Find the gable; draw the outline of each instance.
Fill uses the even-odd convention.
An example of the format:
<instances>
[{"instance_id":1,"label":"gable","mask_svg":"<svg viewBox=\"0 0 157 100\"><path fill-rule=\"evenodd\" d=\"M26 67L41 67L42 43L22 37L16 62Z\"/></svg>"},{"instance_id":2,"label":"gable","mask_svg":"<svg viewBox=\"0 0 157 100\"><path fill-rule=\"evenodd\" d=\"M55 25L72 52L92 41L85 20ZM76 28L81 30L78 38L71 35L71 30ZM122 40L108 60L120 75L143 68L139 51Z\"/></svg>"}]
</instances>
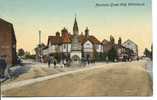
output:
<instances>
[{"instance_id":1,"label":"gable","mask_svg":"<svg viewBox=\"0 0 157 100\"><path fill-rule=\"evenodd\" d=\"M128 40L124 42L123 45L123 46L127 46L128 45L136 47L137 45L137 44L130 40Z\"/></svg>"},{"instance_id":2,"label":"gable","mask_svg":"<svg viewBox=\"0 0 157 100\"><path fill-rule=\"evenodd\" d=\"M88 40L83 44L84 48L93 48L93 45L91 41Z\"/></svg>"}]
</instances>

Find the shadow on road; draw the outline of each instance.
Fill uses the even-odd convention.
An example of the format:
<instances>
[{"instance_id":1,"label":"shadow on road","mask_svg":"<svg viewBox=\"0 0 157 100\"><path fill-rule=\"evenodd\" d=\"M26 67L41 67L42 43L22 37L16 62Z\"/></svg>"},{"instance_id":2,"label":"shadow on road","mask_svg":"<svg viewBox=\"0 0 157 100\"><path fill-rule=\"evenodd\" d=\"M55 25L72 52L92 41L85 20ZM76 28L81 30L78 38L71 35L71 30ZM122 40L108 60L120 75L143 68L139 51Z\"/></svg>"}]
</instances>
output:
<instances>
[{"instance_id":1,"label":"shadow on road","mask_svg":"<svg viewBox=\"0 0 157 100\"><path fill-rule=\"evenodd\" d=\"M31 67L28 65L32 65L32 63L29 64L28 62L27 64L25 63L24 62L22 66L17 66L10 69L10 71L11 79L15 79L19 77L21 75L28 72L29 71Z\"/></svg>"}]
</instances>

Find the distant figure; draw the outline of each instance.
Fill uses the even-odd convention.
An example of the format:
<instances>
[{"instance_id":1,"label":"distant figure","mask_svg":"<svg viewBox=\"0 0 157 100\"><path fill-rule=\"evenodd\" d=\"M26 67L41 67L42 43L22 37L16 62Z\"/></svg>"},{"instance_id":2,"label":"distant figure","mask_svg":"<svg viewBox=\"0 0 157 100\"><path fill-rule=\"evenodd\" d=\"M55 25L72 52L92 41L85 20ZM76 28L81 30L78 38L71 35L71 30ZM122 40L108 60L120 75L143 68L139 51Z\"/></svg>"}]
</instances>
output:
<instances>
[{"instance_id":1,"label":"distant figure","mask_svg":"<svg viewBox=\"0 0 157 100\"><path fill-rule=\"evenodd\" d=\"M56 66L57 62L55 58L54 57L53 64L54 64L54 68L56 68Z\"/></svg>"},{"instance_id":2,"label":"distant figure","mask_svg":"<svg viewBox=\"0 0 157 100\"><path fill-rule=\"evenodd\" d=\"M88 66L90 64L89 55L87 55L87 60Z\"/></svg>"},{"instance_id":3,"label":"distant figure","mask_svg":"<svg viewBox=\"0 0 157 100\"><path fill-rule=\"evenodd\" d=\"M4 56L0 56L0 77L4 77L5 75L5 70L7 66L5 59L5 57Z\"/></svg>"},{"instance_id":4,"label":"distant figure","mask_svg":"<svg viewBox=\"0 0 157 100\"><path fill-rule=\"evenodd\" d=\"M106 61L108 64L109 59L107 55L106 57Z\"/></svg>"},{"instance_id":5,"label":"distant figure","mask_svg":"<svg viewBox=\"0 0 157 100\"><path fill-rule=\"evenodd\" d=\"M50 69L51 60L50 56L48 56L48 66Z\"/></svg>"},{"instance_id":6,"label":"distant figure","mask_svg":"<svg viewBox=\"0 0 157 100\"><path fill-rule=\"evenodd\" d=\"M95 59L94 57L93 62L95 65Z\"/></svg>"},{"instance_id":7,"label":"distant figure","mask_svg":"<svg viewBox=\"0 0 157 100\"><path fill-rule=\"evenodd\" d=\"M65 67L67 63L67 59L64 59L63 62L63 63Z\"/></svg>"},{"instance_id":8,"label":"distant figure","mask_svg":"<svg viewBox=\"0 0 157 100\"><path fill-rule=\"evenodd\" d=\"M84 57L82 60L83 67L87 66L86 65L86 61Z\"/></svg>"}]
</instances>

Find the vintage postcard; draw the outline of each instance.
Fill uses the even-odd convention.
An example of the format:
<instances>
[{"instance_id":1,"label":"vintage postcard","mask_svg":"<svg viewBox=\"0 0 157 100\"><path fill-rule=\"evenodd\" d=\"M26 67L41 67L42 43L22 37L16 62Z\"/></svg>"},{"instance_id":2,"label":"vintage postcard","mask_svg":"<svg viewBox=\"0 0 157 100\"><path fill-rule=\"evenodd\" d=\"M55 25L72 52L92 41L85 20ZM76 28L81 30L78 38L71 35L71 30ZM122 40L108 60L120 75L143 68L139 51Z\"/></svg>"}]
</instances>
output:
<instances>
[{"instance_id":1,"label":"vintage postcard","mask_svg":"<svg viewBox=\"0 0 157 100\"><path fill-rule=\"evenodd\" d=\"M153 96L153 73L152 69L153 65L152 60L153 49L152 34L152 0L0 0L0 71L1 93L1 97L70 97L105 96Z\"/></svg>"}]
</instances>

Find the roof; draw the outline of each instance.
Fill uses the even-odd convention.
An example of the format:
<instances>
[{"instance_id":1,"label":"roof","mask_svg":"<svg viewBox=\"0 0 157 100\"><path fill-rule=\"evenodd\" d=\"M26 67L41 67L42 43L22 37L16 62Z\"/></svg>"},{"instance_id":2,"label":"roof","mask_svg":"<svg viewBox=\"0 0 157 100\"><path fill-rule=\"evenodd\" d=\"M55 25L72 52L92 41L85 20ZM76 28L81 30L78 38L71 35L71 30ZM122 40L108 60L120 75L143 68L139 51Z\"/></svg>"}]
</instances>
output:
<instances>
[{"instance_id":1,"label":"roof","mask_svg":"<svg viewBox=\"0 0 157 100\"><path fill-rule=\"evenodd\" d=\"M94 44L101 44L101 43L96 37L91 35L90 37L89 35L89 40Z\"/></svg>"},{"instance_id":2,"label":"roof","mask_svg":"<svg viewBox=\"0 0 157 100\"><path fill-rule=\"evenodd\" d=\"M92 36L92 35L87 38L83 35L81 35L79 36L80 40L81 44L82 44L89 40L91 42L94 44L101 44L101 42L94 36Z\"/></svg>"},{"instance_id":3,"label":"roof","mask_svg":"<svg viewBox=\"0 0 157 100\"><path fill-rule=\"evenodd\" d=\"M71 43L71 40L72 36L70 34L66 33L66 35L65 33L63 37L62 35L62 43Z\"/></svg>"},{"instance_id":4,"label":"roof","mask_svg":"<svg viewBox=\"0 0 157 100\"><path fill-rule=\"evenodd\" d=\"M72 41L72 39L73 35L66 33L68 34L64 34L64 36L59 36L61 37L57 36L49 36L48 39L48 45L50 41L52 43L50 44L57 45L55 44L60 44L64 43L62 44L67 43L71 43ZM92 42L94 44L101 44L101 43L96 37L92 36L90 36L87 38L82 34L80 35L79 36L79 40L81 43L82 44L86 42L88 40Z\"/></svg>"},{"instance_id":5,"label":"roof","mask_svg":"<svg viewBox=\"0 0 157 100\"><path fill-rule=\"evenodd\" d=\"M59 36L49 36L48 39L48 45L49 43L49 42L54 45L58 45L62 44L62 38Z\"/></svg>"},{"instance_id":6,"label":"roof","mask_svg":"<svg viewBox=\"0 0 157 100\"><path fill-rule=\"evenodd\" d=\"M3 26L3 22L6 26L4 27L7 27L11 29L11 32L14 40L16 43L16 36L14 31L13 24L9 22L4 20L5 19L0 18L0 28L1 26L1 22Z\"/></svg>"},{"instance_id":7,"label":"roof","mask_svg":"<svg viewBox=\"0 0 157 100\"><path fill-rule=\"evenodd\" d=\"M126 48L124 46L116 44L114 44L114 47L117 48Z\"/></svg>"},{"instance_id":8,"label":"roof","mask_svg":"<svg viewBox=\"0 0 157 100\"><path fill-rule=\"evenodd\" d=\"M79 34L79 38L82 45L86 40L84 35L82 34L80 36Z\"/></svg>"},{"instance_id":9,"label":"roof","mask_svg":"<svg viewBox=\"0 0 157 100\"><path fill-rule=\"evenodd\" d=\"M0 17L0 22L5 22L3 23L11 24L11 23L1 18Z\"/></svg>"},{"instance_id":10,"label":"roof","mask_svg":"<svg viewBox=\"0 0 157 100\"><path fill-rule=\"evenodd\" d=\"M129 39L127 40L122 44L124 44L129 42L135 44L137 47L137 44L131 40Z\"/></svg>"},{"instance_id":11,"label":"roof","mask_svg":"<svg viewBox=\"0 0 157 100\"><path fill-rule=\"evenodd\" d=\"M102 41L102 44L107 44L111 42L105 39Z\"/></svg>"}]
</instances>

